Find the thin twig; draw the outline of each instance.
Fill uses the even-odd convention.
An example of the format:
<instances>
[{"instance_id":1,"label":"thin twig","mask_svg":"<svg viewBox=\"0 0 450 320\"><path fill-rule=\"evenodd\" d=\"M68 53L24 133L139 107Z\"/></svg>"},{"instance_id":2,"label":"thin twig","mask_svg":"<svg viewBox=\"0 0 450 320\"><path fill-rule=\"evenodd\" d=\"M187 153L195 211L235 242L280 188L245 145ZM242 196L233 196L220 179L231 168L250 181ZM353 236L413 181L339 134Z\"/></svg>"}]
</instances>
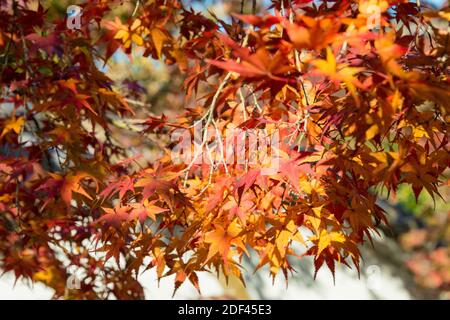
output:
<instances>
[{"instance_id":1,"label":"thin twig","mask_svg":"<svg viewBox=\"0 0 450 320\"><path fill-rule=\"evenodd\" d=\"M224 151L224 147L221 134L216 123L214 119L212 120L213 124L216 130L216 135L218 136L220 151L221 160L224 166L225 171L229 176L229 173L227 165L225 159Z\"/></svg>"},{"instance_id":2,"label":"thin twig","mask_svg":"<svg viewBox=\"0 0 450 320\"><path fill-rule=\"evenodd\" d=\"M207 141L208 134L208 130L207 129L211 123L212 122L214 110L218 99L226 84L229 80L231 78L232 72L228 72L226 76L220 84L214 96L213 97L211 104L206 114L207 116L207 120L205 126L205 128L203 128L203 133L202 142L200 146L200 154ZM188 175L190 170L195 163L199 155L199 153L195 153L193 158L185 170L184 168L185 173L184 186L186 186Z\"/></svg>"},{"instance_id":3,"label":"thin twig","mask_svg":"<svg viewBox=\"0 0 450 320\"><path fill-rule=\"evenodd\" d=\"M239 88L238 93L240 97L241 101L241 105L242 105L244 121L247 121L247 113L245 103L245 99L242 92L242 88Z\"/></svg>"},{"instance_id":4,"label":"thin twig","mask_svg":"<svg viewBox=\"0 0 450 320\"><path fill-rule=\"evenodd\" d=\"M133 10L132 17L133 17L135 16L139 8L140 4L140 0L137 0L134 11Z\"/></svg>"}]
</instances>

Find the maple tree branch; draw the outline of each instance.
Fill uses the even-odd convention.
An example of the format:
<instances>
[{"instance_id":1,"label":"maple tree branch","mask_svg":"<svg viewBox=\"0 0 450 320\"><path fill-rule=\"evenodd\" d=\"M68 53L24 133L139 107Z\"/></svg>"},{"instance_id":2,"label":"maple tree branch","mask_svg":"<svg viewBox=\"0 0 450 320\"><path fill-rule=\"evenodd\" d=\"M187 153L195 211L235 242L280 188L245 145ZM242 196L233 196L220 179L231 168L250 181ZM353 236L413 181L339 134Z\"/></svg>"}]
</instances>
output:
<instances>
[{"instance_id":1,"label":"maple tree branch","mask_svg":"<svg viewBox=\"0 0 450 320\"><path fill-rule=\"evenodd\" d=\"M207 111L200 120L195 122L193 126L207 118L206 122L205 127L202 128L203 132L202 142L200 146L200 153L207 141L208 135L208 129L210 124L214 121L213 116L214 110L216 106L217 101L226 84L227 84L233 73L233 72L229 71L221 82L213 97L211 104ZM187 182L188 175L192 167L200 154L196 153L195 153L193 158L187 167L187 168L182 171L186 171L183 185L186 186ZM242 45L244 47L248 45L249 32L247 32L243 40ZM236 59L239 63L240 58ZM224 158L223 154L221 158Z\"/></svg>"},{"instance_id":2,"label":"maple tree branch","mask_svg":"<svg viewBox=\"0 0 450 320\"><path fill-rule=\"evenodd\" d=\"M224 150L224 146L222 138L222 136L216 123L214 119L212 121L216 131L216 135L218 136L219 145L220 149L220 155L222 163L223 163L226 174L230 175L229 174L228 168L225 159Z\"/></svg>"},{"instance_id":3,"label":"maple tree branch","mask_svg":"<svg viewBox=\"0 0 450 320\"><path fill-rule=\"evenodd\" d=\"M22 219L21 218L21 208L19 198L19 181L18 177L14 180L16 180L15 200L16 204L18 219L19 228L21 227L21 223Z\"/></svg>"},{"instance_id":4,"label":"maple tree branch","mask_svg":"<svg viewBox=\"0 0 450 320\"><path fill-rule=\"evenodd\" d=\"M130 104L140 107L146 108L145 111L146 115L152 116L156 117L157 115L153 112L148 109L150 109L152 108L152 104L150 103L146 103L141 101L135 100L128 98L124 98L124 101Z\"/></svg>"},{"instance_id":5,"label":"maple tree branch","mask_svg":"<svg viewBox=\"0 0 450 320\"><path fill-rule=\"evenodd\" d=\"M307 109L303 109L304 115L303 119L299 119L298 128L301 123L304 123L304 128L305 134L307 134L308 126L308 119L310 116L309 112ZM301 63L300 54L298 50L294 48L294 53L295 65L297 70L300 74L302 73L301 68ZM301 74L300 76L300 80L299 80L305 99L306 104L309 105L309 101L307 93L304 84L304 79L303 81ZM289 16L289 19L290 23L294 23L294 10L291 5ZM304 137L304 135L302 135L298 143L298 147L302 141Z\"/></svg>"},{"instance_id":6,"label":"maple tree branch","mask_svg":"<svg viewBox=\"0 0 450 320\"><path fill-rule=\"evenodd\" d=\"M233 73L234 72L229 71L226 75L224 79L223 79L214 95L210 106L208 110L202 117L200 120L195 122L194 127L196 123L202 122L206 117L207 119L205 126L201 129L203 130L203 135L202 142L200 146L200 153L207 141L208 135L208 129L210 124L214 122L213 115L215 107L216 107L217 101L226 84L227 84ZM187 182L188 175L192 167L197 159L199 154L195 153L193 158L187 167L187 168L182 171L186 171L183 185L186 186ZM242 46L245 47L247 46L250 32L247 32L242 42ZM224 159L224 155L222 153L222 159ZM240 58L236 59L239 63ZM249 31L253 30L251 27Z\"/></svg>"},{"instance_id":7,"label":"maple tree branch","mask_svg":"<svg viewBox=\"0 0 450 320\"><path fill-rule=\"evenodd\" d=\"M139 8L140 4L140 0L137 0L135 6L133 13L132 12L132 16L133 18L136 14Z\"/></svg>"},{"instance_id":8,"label":"maple tree branch","mask_svg":"<svg viewBox=\"0 0 450 320\"><path fill-rule=\"evenodd\" d=\"M243 115L244 121L247 121L247 113L245 103L245 99L242 92L242 88L239 88L238 93L240 97L242 107L243 111Z\"/></svg>"},{"instance_id":9,"label":"maple tree branch","mask_svg":"<svg viewBox=\"0 0 450 320\"><path fill-rule=\"evenodd\" d=\"M12 28L10 34L7 45L4 55L5 55L5 59L0 72L0 78L1 80L5 69L8 64L9 58L9 53L13 39L17 24L15 23L17 16L17 2L18 1L14 0L12 1L13 19Z\"/></svg>"},{"instance_id":10,"label":"maple tree branch","mask_svg":"<svg viewBox=\"0 0 450 320\"><path fill-rule=\"evenodd\" d=\"M57 172L58 170L54 168L54 164L52 160L51 161L51 157L48 153L48 150L42 150L41 148L41 152L43 153L46 163L47 161L49 171L53 172ZM29 116L34 124L38 133L42 133L42 130L37 119L36 118L33 114L30 114ZM38 138L40 138L40 136L39 135L35 133L34 135ZM26 109L26 104L25 107Z\"/></svg>"},{"instance_id":11,"label":"maple tree branch","mask_svg":"<svg viewBox=\"0 0 450 320\"><path fill-rule=\"evenodd\" d=\"M211 185L213 173L214 171L214 161L212 158L211 151L208 146L206 146L207 150L207 154L210 161L210 168L209 172L208 181L207 183L201 190L194 198L194 199L198 199L209 187Z\"/></svg>"},{"instance_id":12,"label":"maple tree branch","mask_svg":"<svg viewBox=\"0 0 450 320\"><path fill-rule=\"evenodd\" d=\"M186 186L187 182L188 175L191 169L198 157L207 141L208 133L208 128L211 123L213 119L214 108L215 108L218 99L225 86L231 77L232 72L228 72L227 74L220 84L214 95L210 106L206 114L207 120L205 125L206 126L202 128L203 132L202 142L200 146L200 150L199 153L195 153L193 158L189 164L185 170L184 168L185 173L184 184L182 185Z\"/></svg>"},{"instance_id":13,"label":"maple tree branch","mask_svg":"<svg viewBox=\"0 0 450 320\"><path fill-rule=\"evenodd\" d=\"M119 120L115 119L111 119L110 123L119 129L125 129L125 128L133 132L142 134L142 128L139 127L129 123L123 119ZM151 134L148 133L144 136L148 139L154 144L162 150L167 152L167 148L158 140L152 137ZM143 121L144 120L135 119L134 121L138 123L142 123ZM109 137L112 138L114 137Z\"/></svg>"},{"instance_id":14,"label":"maple tree branch","mask_svg":"<svg viewBox=\"0 0 450 320\"><path fill-rule=\"evenodd\" d=\"M250 86L246 86L248 87L251 94L253 98L255 106L261 113L262 109L260 105L256 96L256 94L254 90Z\"/></svg>"},{"instance_id":15,"label":"maple tree branch","mask_svg":"<svg viewBox=\"0 0 450 320\"><path fill-rule=\"evenodd\" d=\"M23 28L20 24L19 28L23 50L23 55L24 63L26 64L25 69L25 77L27 80L31 74L32 76L33 71L30 64L26 63L28 60L28 47L27 47L24 35ZM42 130L37 119L28 108L27 98L25 95L23 98L23 103L25 112L25 116L28 113L36 127L37 133L42 133ZM48 150L44 150L43 153L46 161L49 167L50 171L54 172L59 171L53 167L54 165L48 152ZM59 155L57 154L59 163L60 162ZM36 134L35 134L38 139L40 137ZM27 87L27 92L30 89ZM62 166L61 169L62 171Z\"/></svg>"}]
</instances>

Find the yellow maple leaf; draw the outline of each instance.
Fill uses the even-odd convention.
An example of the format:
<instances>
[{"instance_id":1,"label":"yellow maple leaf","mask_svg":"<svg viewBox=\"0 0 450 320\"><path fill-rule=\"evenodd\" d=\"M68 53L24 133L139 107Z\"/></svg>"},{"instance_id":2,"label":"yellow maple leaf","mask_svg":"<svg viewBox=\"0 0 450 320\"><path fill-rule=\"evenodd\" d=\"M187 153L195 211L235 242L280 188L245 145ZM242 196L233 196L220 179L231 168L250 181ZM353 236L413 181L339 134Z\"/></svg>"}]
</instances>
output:
<instances>
[{"instance_id":1,"label":"yellow maple leaf","mask_svg":"<svg viewBox=\"0 0 450 320\"><path fill-rule=\"evenodd\" d=\"M366 131L365 135L367 140L371 140L373 138L379 133L379 129L377 125L374 124Z\"/></svg>"},{"instance_id":2,"label":"yellow maple leaf","mask_svg":"<svg viewBox=\"0 0 450 320\"><path fill-rule=\"evenodd\" d=\"M321 252L331 244L334 242L337 243L344 243L345 241L345 237L342 233L338 232L330 232L330 233L325 230L322 230L318 239L316 238L318 241L318 250L317 255L320 255Z\"/></svg>"},{"instance_id":3,"label":"yellow maple leaf","mask_svg":"<svg viewBox=\"0 0 450 320\"><path fill-rule=\"evenodd\" d=\"M146 28L141 25L141 19L136 19L128 30L124 25L119 24L119 29L115 35L113 39L121 40L125 48L129 48L133 42L134 43L139 46L142 46L144 43L143 37L146 32Z\"/></svg>"},{"instance_id":4,"label":"yellow maple leaf","mask_svg":"<svg viewBox=\"0 0 450 320\"><path fill-rule=\"evenodd\" d=\"M167 37L164 33L163 31L158 28L154 28L151 30L151 34L154 45L158 55L158 58L161 58L161 55L164 43L166 41Z\"/></svg>"},{"instance_id":5,"label":"yellow maple leaf","mask_svg":"<svg viewBox=\"0 0 450 320\"><path fill-rule=\"evenodd\" d=\"M21 134L20 133L25 123L25 119L22 117L17 118L13 117L13 118L6 121L5 122L4 126L0 139L2 138L11 131L13 131L17 134Z\"/></svg>"},{"instance_id":6,"label":"yellow maple leaf","mask_svg":"<svg viewBox=\"0 0 450 320\"><path fill-rule=\"evenodd\" d=\"M283 230L277 232L278 234L276 238L276 246L282 257L286 255L287 246L291 240L296 241L301 243L305 243L300 233L297 229L294 222L290 221L285 227L285 229L281 229Z\"/></svg>"},{"instance_id":7,"label":"yellow maple leaf","mask_svg":"<svg viewBox=\"0 0 450 320\"><path fill-rule=\"evenodd\" d=\"M229 225L227 229L223 228L221 225L217 225L215 230L208 232L205 236L205 243L210 243L207 260L208 262L212 257L218 253L221 255L223 260L227 261L228 254L230 250L231 245L237 245L246 252L245 246L242 241L238 236L242 229L235 221Z\"/></svg>"},{"instance_id":8,"label":"yellow maple leaf","mask_svg":"<svg viewBox=\"0 0 450 320\"><path fill-rule=\"evenodd\" d=\"M326 60L320 59L313 62L314 65L323 73L327 75L332 76L336 74L337 68L336 61L334 55L329 47L327 47L327 51Z\"/></svg>"},{"instance_id":9,"label":"yellow maple leaf","mask_svg":"<svg viewBox=\"0 0 450 320\"><path fill-rule=\"evenodd\" d=\"M327 51L326 60L320 59L313 62L314 66L319 70L319 72L331 78L333 81L344 82L357 103L359 103L359 99L356 92L355 82L357 82L355 75L360 72L364 70L363 68L349 67L345 64L337 64L336 59L330 47L327 47Z\"/></svg>"},{"instance_id":10,"label":"yellow maple leaf","mask_svg":"<svg viewBox=\"0 0 450 320\"><path fill-rule=\"evenodd\" d=\"M6 203L14 199L14 195L12 194L4 194L0 196L0 202Z\"/></svg>"}]
</instances>

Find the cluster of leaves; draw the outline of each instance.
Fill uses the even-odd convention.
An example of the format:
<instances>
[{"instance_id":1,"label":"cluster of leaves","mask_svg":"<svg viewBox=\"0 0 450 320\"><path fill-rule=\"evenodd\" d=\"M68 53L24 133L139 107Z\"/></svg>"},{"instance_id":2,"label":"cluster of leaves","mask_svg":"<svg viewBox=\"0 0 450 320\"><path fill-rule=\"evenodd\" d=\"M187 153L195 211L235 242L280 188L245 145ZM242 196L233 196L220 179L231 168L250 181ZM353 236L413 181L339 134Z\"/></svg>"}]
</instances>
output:
<instances>
[{"instance_id":1,"label":"cluster of leaves","mask_svg":"<svg viewBox=\"0 0 450 320\"><path fill-rule=\"evenodd\" d=\"M159 278L175 274L176 289L187 279L199 289L198 271L217 271L243 279L241 262L245 255L257 254L260 258L259 268L267 265L273 278L280 270L287 277L292 268L288 259L313 255L316 271L325 263L334 274L335 262L359 268L360 255L358 246L371 238L378 224L386 220L384 211L376 204L377 194L382 188L394 193L400 184L410 184L417 196L424 189L434 197L449 162L448 126L450 103L449 81L448 9L436 12L407 1L344 1L274 0L262 14L235 12L227 20L195 11L177 0L151 0L134 2L126 19L113 18L112 10L124 4L120 1L93 0L83 4L82 30L68 30L63 16L44 8L40 1L11 1L0 1L1 104L0 163L0 269L47 284L55 290L55 297L78 298L143 298L143 290L136 278L141 271L155 268ZM179 117L152 116L136 119L142 104L129 104L101 67L118 49L128 54L140 50L145 57L161 60L185 73L185 108ZM194 130L193 123L203 123L202 145L208 152L208 162L173 163L170 142L161 146L165 155L136 170L136 157L120 144L117 131L118 119L122 119L121 131L140 131L144 140L155 135L165 142L175 129ZM276 152L279 168L269 174L262 174L263 164L227 164L223 144L227 128L261 129L269 138L278 133L281 138ZM76 270L81 280L81 290L66 291L67 270ZM368 4L380 8L380 25L373 30L368 28Z\"/></svg>"}]
</instances>

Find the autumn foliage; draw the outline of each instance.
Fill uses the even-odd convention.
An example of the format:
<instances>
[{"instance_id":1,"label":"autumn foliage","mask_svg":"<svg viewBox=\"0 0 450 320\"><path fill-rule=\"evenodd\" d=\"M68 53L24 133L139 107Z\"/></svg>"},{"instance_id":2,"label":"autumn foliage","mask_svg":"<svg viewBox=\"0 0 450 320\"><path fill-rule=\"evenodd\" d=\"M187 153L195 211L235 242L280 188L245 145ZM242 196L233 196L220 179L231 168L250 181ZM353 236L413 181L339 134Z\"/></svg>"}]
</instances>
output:
<instances>
[{"instance_id":1,"label":"autumn foliage","mask_svg":"<svg viewBox=\"0 0 450 320\"><path fill-rule=\"evenodd\" d=\"M417 2L381 0L336 1L272 0L269 8L260 6L234 12L226 20L191 9L190 1L158 0L129 2L96 0L84 2L81 30L67 29L65 12L59 14L44 1L0 1L0 227L0 269L53 287L56 298L143 298L143 290L136 277L144 270L155 269L159 278L174 274L176 289L187 280L199 289L198 272L211 271L243 278L242 258L247 255L259 256L258 269L267 266L272 277L281 272L287 277L292 269L290 260L313 255L316 271L325 265L334 273L337 262L358 269L361 258L359 248L376 234L378 225L386 222L385 212L377 204L377 194L383 190L394 194L401 183L411 185L417 197L423 191L439 198L438 185L448 182L441 177L449 164L449 26L450 10L433 11ZM121 84L115 83L106 76L104 66L120 50L129 55L135 52L169 65L183 77L184 109L175 117L152 113L151 107L133 100ZM274 153L279 167L267 174L263 163L226 163L225 131L231 127L262 132L269 138L278 133L280 140ZM178 140L171 139L176 129L194 134L195 124L201 124L202 161L176 162L171 155ZM139 157L119 142L118 134L136 130L143 140L157 140L163 155L136 166ZM66 282L73 267L81 277L81 289L67 291ZM114 10L125 5L126 19L114 16ZM379 9L376 26L369 26L374 7Z\"/></svg>"}]
</instances>

